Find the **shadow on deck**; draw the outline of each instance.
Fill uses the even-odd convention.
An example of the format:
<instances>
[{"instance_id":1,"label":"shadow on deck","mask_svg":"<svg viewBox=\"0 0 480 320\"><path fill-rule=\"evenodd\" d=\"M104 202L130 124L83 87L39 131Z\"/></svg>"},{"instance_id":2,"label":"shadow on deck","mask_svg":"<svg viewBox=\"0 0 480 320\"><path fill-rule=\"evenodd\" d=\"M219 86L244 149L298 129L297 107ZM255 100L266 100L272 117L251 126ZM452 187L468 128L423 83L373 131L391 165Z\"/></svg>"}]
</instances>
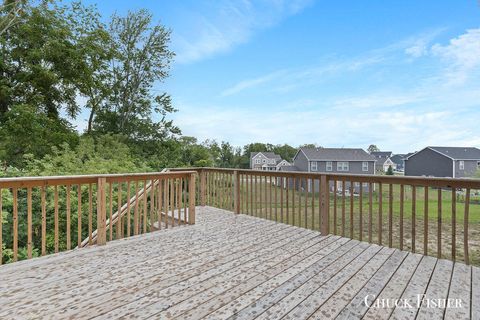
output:
<instances>
[{"instance_id":1,"label":"shadow on deck","mask_svg":"<svg viewBox=\"0 0 480 320\"><path fill-rule=\"evenodd\" d=\"M208 207L198 207L196 225L180 227L110 242L103 246L71 251L17 263L0 267L0 318L75 318L163 318L196 319L205 317L211 319L279 319L328 318L351 319L359 318L382 319L390 318L397 319L480 319L480 274L478 268L331 235L323 237L319 232ZM401 299L399 305L395 308L394 299Z\"/></svg>"}]
</instances>

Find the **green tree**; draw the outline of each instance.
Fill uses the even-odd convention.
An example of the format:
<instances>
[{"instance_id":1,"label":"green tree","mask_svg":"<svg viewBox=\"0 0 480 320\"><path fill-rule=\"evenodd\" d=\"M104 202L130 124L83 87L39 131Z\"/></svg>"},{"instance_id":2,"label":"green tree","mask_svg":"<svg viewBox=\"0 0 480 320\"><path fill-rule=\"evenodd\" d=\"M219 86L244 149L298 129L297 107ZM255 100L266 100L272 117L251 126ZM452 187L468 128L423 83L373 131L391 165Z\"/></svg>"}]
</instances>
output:
<instances>
[{"instance_id":1,"label":"green tree","mask_svg":"<svg viewBox=\"0 0 480 320\"><path fill-rule=\"evenodd\" d=\"M387 170L386 173L386 175L394 175L394 172L392 166L390 165Z\"/></svg>"},{"instance_id":2,"label":"green tree","mask_svg":"<svg viewBox=\"0 0 480 320\"><path fill-rule=\"evenodd\" d=\"M368 153L377 152L381 150L376 146L377 145L372 144L367 148Z\"/></svg>"},{"instance_id":3,"label":"green tree","mask_svg":"<svg viewBox=\"0 0 480 320\"><path fill-rule=\"evenodd\" d=\"M180 133L179 129L173 125L172 121L166 119L167 115L175 111L172 105L171 98L168 94L164 93L158 95L152 94L154 84L164 81L169 74L169 67L174 54L168 47L170 40L170 31L160 24L152 26L152 15L145 10L130 12L124 17L114 15L110 23L109 32L112 38L113 49L116 53L111 62L112 68L110 78L111 93L108 103L98 110L93 126L98 132L107 133L123 134L138 146L144 142L148 143L154 140L162 140ZM158 117L158 121L151 120Z\"/></svg>"}]
</instances>

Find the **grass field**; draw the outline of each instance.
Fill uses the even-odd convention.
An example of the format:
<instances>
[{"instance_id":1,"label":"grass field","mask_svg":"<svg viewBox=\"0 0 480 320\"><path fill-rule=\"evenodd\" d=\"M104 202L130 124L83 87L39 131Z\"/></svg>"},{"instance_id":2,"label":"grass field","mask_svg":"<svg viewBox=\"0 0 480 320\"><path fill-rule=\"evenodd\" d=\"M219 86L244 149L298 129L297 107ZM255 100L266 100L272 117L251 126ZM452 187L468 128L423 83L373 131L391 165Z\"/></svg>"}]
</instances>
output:
<instances>
[{"instance_id":1,"label":"grass field","mask_svg":"<svg viewBox=\"0 0 480 320\"><path fill-rule=\"evenodd\" d=\"M392 185L392 200L390 204L388 185L382 185L382 208L380 212L378 185L372 193L372 214L370 219L369 210L369 195L365 191L361 199L362 205L360 211L360 197L356 195L343 198L341 194L336 194L336 206L333 192L330 192L330 232L344 236L380 244L400 248L401 216L400 185ZM415 201L413 201L412 186L405 186L403 206L403 250L411 250L415 246L415 252L423 253L427 242L427 254L437 256L440 247L442 257L452 259L452 231L453 225L452 190L441 190L441 227L439 228L438 189L428 188L428 199L424 198L424 187L416 187ZM303 227L319 230L320 223L319 194L288 189L288 207L287 204L287 190L283 189L283 202L279 201L281 190L266 181L257 182L257 188L252 190L243 183L241 185L241 212L256 216ZM468 225L468 239L470 264L480 265L480 207L478 195L472 193L469 206ZM456 260L464 261L464 223L465 195L458 191L455 195L455 244ZM217 196L206 196L210 205L233 210L232 188L228 184L216 189ZM425 216L425 204L426 199L429 208ZM382 232L381 242L379 235L380 228ZM441 243L439 248L439 230ZM427 229L428 238L424 236ZM390 206L392 210L390 219ZM371 218L371 231L369 228Z\"/></svg>"}]
</instances>

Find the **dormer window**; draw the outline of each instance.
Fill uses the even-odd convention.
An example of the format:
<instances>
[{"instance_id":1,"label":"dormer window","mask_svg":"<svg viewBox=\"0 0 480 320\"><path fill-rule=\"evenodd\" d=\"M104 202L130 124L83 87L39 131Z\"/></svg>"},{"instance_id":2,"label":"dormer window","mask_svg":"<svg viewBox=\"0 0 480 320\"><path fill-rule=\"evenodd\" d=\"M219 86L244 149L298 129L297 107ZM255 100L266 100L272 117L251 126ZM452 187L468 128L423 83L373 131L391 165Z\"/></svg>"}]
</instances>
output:
<instances>
[{"instance_id":1,"label":"dormer window","mask_svg":"<svg viewBox=\"0 0 480 320\"><path fill-rule=\"evenodd\" d=\"M318 171L317 162L315 161L311 162L310 163L310 171Z\"/></svg>"}]
</instances>

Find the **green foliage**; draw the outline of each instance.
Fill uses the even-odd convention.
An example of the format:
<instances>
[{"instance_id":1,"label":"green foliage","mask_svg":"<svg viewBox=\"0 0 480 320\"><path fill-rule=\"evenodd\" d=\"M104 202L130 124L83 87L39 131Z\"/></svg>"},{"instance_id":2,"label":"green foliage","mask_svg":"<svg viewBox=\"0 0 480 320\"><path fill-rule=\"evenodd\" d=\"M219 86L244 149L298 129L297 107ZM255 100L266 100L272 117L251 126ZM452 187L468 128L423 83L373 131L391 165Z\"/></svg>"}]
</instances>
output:
<instances>
[{"instance_id":1,"label":"green foliage","mask_svg":"<svg viewBox=\"0 0 480 320\"><path fill-rule=\"evenodd\" d=\"M2 116L0 124L0 159L9 166L14 166L22 168L25 164L23 155L28 154L38 159L51 152L52 147L57 147L61 145L67 145L73 147L77 145L79 139L78 134L66 120L55 118L50 118L45 114L40 112L30 105L15 105Z\"/></svg>"},{"instance_id":2,"label":"green foliage","mask_svg":"<svg viewBox=\"0 0 480 320\"><path fill-rule=\"evenodd\" d=\"M376 146L377 145L372 144L367 148L368 153L377 152L381 150Z\"/></svg>"},{"instance_id":3,"label":"green foliage","mask_svg":"<svg viewBox=\"0 0 480 320\"><path fill-rule=\"evenodd\" d=\"M390 165L387 170L386 173L386 175L394 175L394 172L392 166Z\"/></svg>"}]
</instances>

